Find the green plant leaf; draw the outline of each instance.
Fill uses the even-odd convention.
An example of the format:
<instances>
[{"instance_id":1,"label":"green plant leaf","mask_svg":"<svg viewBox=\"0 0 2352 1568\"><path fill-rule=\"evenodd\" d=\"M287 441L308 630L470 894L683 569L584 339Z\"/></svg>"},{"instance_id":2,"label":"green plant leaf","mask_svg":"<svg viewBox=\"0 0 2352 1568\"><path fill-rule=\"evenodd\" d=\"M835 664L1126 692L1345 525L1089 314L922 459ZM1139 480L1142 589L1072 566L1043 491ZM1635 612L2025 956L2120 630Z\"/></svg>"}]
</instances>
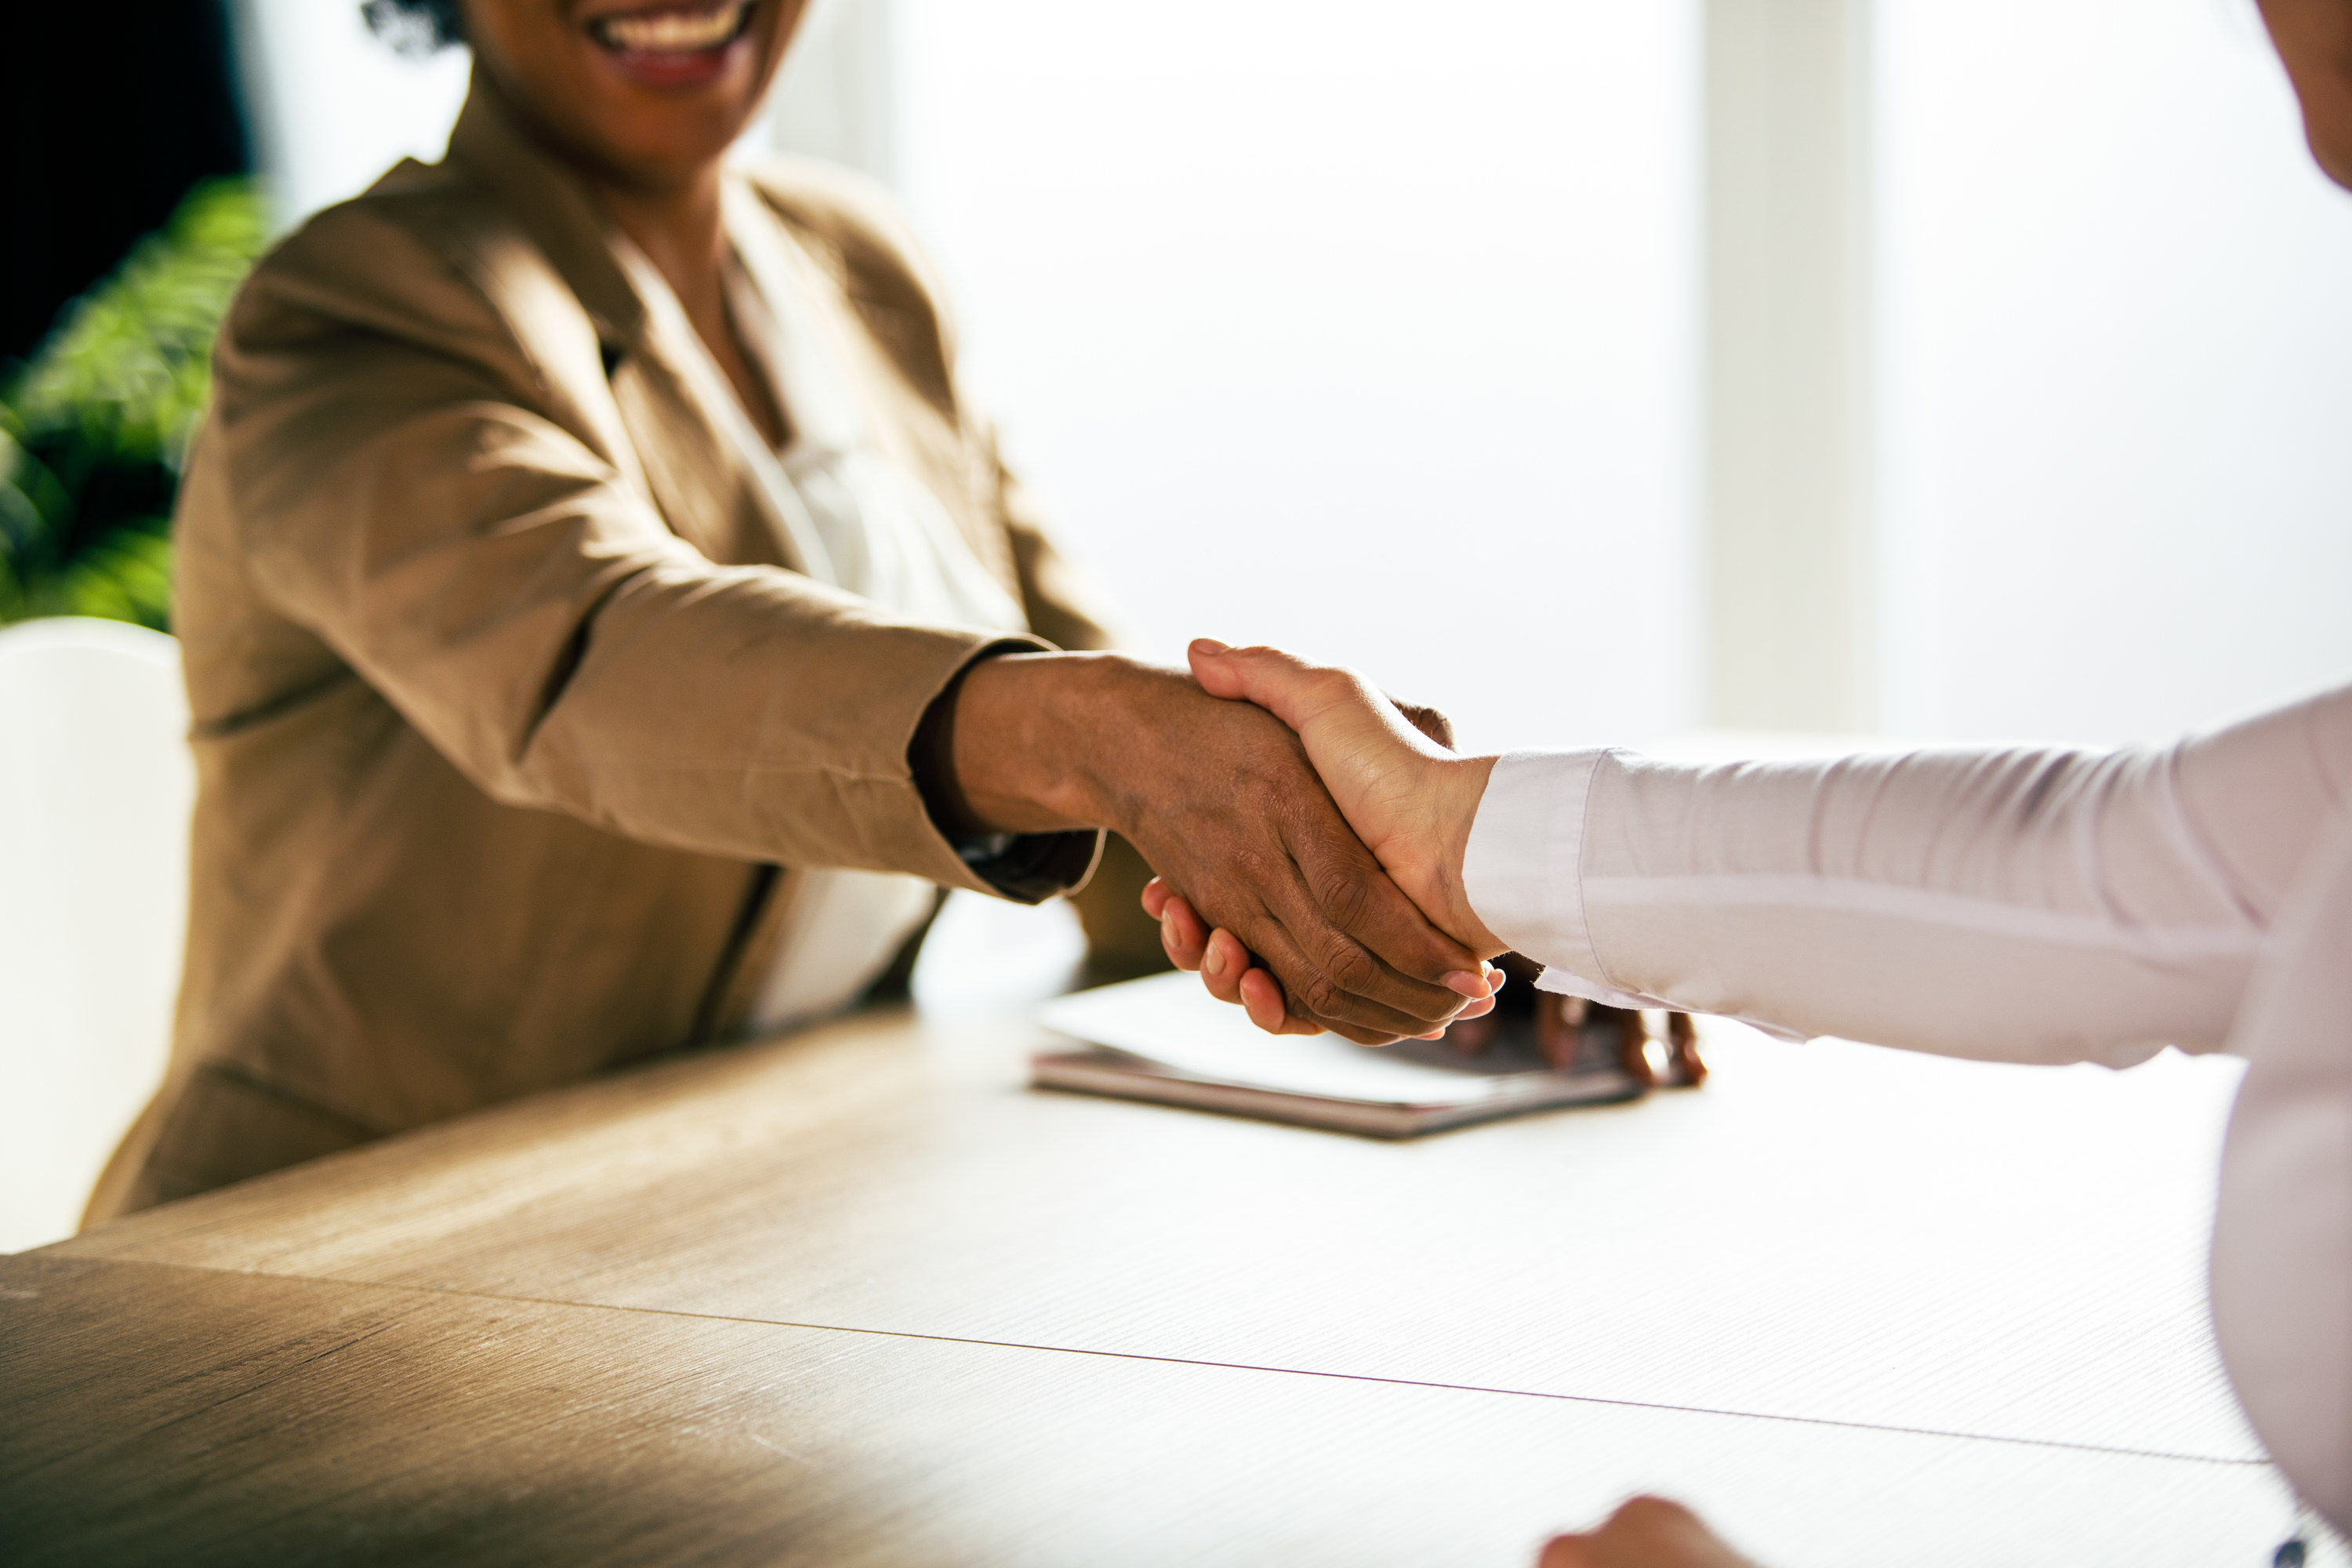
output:
<instances>
[{"instance_id":1,"label":"green plant leaf","mask_svg":"<svg viewBox=\"0 0 2352 1568\"><path fill-rule=\"evenodd\" d=\"M211 350L227 306L268 238L266 205L252 181L210 180L192 188L164 228L142 239L114 273L78 301L0 399L0 622L48 614L96 615L168 629L172 571L168 518L185 451L209 400Z\"/></svg>"}]
</instances>

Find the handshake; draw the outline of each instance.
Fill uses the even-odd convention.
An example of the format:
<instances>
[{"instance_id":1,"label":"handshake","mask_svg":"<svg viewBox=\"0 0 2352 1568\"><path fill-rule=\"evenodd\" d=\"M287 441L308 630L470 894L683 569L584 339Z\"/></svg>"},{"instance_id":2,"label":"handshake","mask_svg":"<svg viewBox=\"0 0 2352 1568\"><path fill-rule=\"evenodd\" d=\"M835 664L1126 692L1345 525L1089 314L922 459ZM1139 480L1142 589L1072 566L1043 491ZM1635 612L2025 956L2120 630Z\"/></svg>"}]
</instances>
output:
<instances>
[{"instance_id":1,"label":"handshake","mask_svg":"<svg viewBox=\"0 0 2352 1568\"><path fill-rule=\"evenodd\" d=\"M1433 1039L1456 1018L1480 1016L1491 1010L1504 973L1485 962L1507 946L1479 920L1465 896L1463 874L1467 838L1496 758L1464 758L1452 750L1451 724L1434 710L1403 710L1351 669L1313 666L1275 648L1235 649L1211 639L1198 639L1188 649L1192 671L1204 691L1220 699L1247 701L1271 714L1293 731L1329 798L1361 845L1437 936L1455 939L1481 962L1476 971L1458 967L1435 978L1460 1000L1429 1030L1401 1029ZM1315 1005L1295 1005L1282 978L1260 966L1246 942L1228 926L1211 926L1194 902L1162 877L1155 878L1143 892L1145 910L1160 922L1163 945L1180 968L1199 971L1213 996L1243 1006L1256 1026L1269 1033L1317 1033L1328 1026L1365 1044L1373 1042ZM1368 961L1408 974L1418 932L1408 932L1396 959L1376 944L1368 950ZM1327 916L1356 911L1375 901L1370 893L1343 884L1326 906Z\"/></svg>"},{"instance_id":2,"label":"handshake","mask_svg":"<svg viewBox=\"0 0 2352 1568\"><path fill-rule=\"evenodd\" d=\"M1480 921L1465 895L1462 867L1471 825L1496 759L1454 754L1448 722L1434 711L1400 708L1353 671L1310 665L1282 652L1200 640L1190 648L1190 675L1111 654L1004 654L971 667L917 748L929 762L926 792L934 815L949 831L1032 833L1099 826L1126 836L1159 873L1143 896L1171 957L1271 1033L1333 1032L1363 1045L1436 1036L1456 1020L1490 1012L1503 975L1486 962L1509 945Z\"/></svg>"}]
</instances>

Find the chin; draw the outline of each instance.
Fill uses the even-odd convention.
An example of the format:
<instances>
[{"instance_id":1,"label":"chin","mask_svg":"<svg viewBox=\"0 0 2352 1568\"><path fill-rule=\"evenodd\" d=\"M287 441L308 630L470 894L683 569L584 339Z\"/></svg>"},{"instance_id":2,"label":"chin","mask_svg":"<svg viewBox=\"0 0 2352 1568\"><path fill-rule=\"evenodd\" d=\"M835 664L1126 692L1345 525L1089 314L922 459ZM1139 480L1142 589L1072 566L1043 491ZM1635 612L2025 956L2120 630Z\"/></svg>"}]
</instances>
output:
<instances>
[{"instance_id":1,"label":"chin","mask_svg":"<svg viewBox=\"0 0 2352 1568\"><path fill-rule=\"evenodd\" d=\"M763 22L759 0L624 0L622 5L588 18L583 29L592 118L609 155L625 169L651 174L707 163L725 151L753 116L782 43L775 17Z\"/></svg>"},{"instance_id":2,"label":"chin","mask_svg":"<svg viewBox=\"0 0 2352 1568\"><path fill-rule=\"evenodd\" d=\"M723 155L751 122L760 104L755 81L719 80L690 89L650 89L629 84L603 83L588 119L588 141L604 163L623 177L657 183L689 174Z\"/></svg>"},{"instance_id":3,"label":"chin","mask_svg":"<svg viewBox=\"0 0 2352 1568\"><path fill-rule=\"evenodd\" d=\"M2315 129L2307 132L2307 142L2312 154L2322 172L2335 184L2347 191L2352 191L2352 131L2331 137Z\"/></svg>"}]
</instances>

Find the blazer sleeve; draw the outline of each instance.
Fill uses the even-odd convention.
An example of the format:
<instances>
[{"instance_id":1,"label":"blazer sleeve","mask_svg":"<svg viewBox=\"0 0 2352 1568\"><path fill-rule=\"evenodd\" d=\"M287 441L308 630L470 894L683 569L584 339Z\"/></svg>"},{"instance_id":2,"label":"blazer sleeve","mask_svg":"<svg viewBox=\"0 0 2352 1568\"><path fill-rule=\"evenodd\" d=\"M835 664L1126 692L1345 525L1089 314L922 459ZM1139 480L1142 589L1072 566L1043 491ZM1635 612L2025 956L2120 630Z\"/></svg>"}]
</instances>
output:
<instances>
[{"instance_id":1,"label":"blazer sleeve","mask_svg":"<svg viewBox=\"0 0 2352 1568\"><path fill-rule=\"evenodd\" d=\"M930 821L910 773L907 748L926 707L967 664L993 647L1042 644L908 620L787 570L714 563L679 538L555 395L507 320L452 261L374 204L359 203L318 218L259 268L233 310L217 352L215 408L238 546L252 582L277 612L320 637L476 784L503 803L562 811L635 839L734 858L910 872L943 884L989 890Z\"/></svg>"}]
</instances>

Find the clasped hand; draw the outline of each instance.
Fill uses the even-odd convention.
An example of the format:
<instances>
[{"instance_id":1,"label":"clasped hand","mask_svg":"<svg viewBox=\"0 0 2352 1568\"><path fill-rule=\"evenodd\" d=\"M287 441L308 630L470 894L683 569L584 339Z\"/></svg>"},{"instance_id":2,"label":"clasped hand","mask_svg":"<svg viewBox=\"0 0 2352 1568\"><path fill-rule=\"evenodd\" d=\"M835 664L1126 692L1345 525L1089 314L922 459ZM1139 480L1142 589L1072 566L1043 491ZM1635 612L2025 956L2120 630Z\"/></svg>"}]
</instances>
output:
<instances>
[{"instance_id":1,"label":"clasped hand","mask_svg":"<svg viewBox=\"0 0 2352 1568\"><path fill-rule=\"evenodd\" d=\"M1027 833L1100 826L1126 836L1161 876L1160 888L1182 890L1184 919L1217 928L1255 969L1254 993L1269 992L1290 1027L1330 1030L1366 1045L1440 1031L1455 1017L1491 1009L1493 987L1480 952L1438 924L1386 872L1319 780L1302 737L1272 710L1215 696L1187 674L1110 654L1005 654L973 665L950 700L937 705L949 731L918 738L918 751L952 760L929 772L955 784L931 801L947 826Z\"/></svg>"},{"instance_id":2,"label":"clasped hand","mask_svg":"<svg viewBox=\"0 0 2352 1568\"><path fill-rule=\"evenodd\" d=\"M1496 758L1457 756L1355 670L1312 665L1272 647L1235 648L1202 638L1188 653L1199 689L1214 698L1248 702L1276 719L1295 735L1329 800L1384 875L1435 929L1485 960L1507 947L1477 917L1464 890L1462 869L1470 827ZM1209 902L1214 886L1188 880L1154 860L1161 873L1144 891L1144 907L1160 923L1163 944L1179 967L1201 972L1212 994L1244 1006L1255 1024L1270 1033L1314 1033L1320 1027L1315 1006L1301 1007L1284 987L1280 963L1266 966L1244 933L1222 919ZM1489 986L1500 984L1500 972L1489 972Z\"/></svg>"}]
</instances>

